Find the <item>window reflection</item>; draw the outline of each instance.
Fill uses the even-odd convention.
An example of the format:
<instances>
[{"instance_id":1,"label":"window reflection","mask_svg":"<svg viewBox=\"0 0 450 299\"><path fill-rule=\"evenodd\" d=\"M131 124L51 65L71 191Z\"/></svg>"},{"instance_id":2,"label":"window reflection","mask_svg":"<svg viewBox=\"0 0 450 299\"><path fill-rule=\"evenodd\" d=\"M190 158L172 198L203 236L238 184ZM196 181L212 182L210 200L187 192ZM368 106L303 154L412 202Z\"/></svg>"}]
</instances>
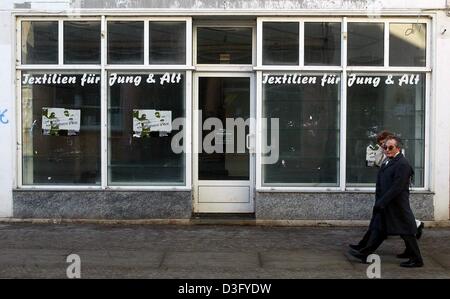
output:
<instances>
[{"instance_id":1,"label":"window reflection","mask_svg":"<svg viewBox=\"0 0 450 299\"><path fill-rule=\"evenodd\" d=\"M315 83L307 84L263 84L263 117L268 119L267 131L263 131L263 139L271 136L270 118L279 119L279 158L276 164L263 165L263 184L269 186L289 184L299 186L337 186L339 169L339 96L340 84L328 84L321 86L322 75L312 75L308 77L316 78ZM263 140L263 144L270 144L268 140Z\"/></svg>"},{"instance_id":2,"label":"window reflection","mask_svg":"<svg viewBox=\"0 0 450 299\"><path fill-rule=\"evenodd\" d=\"M384 24L380 23L356 23L350 22L348 25L348 65L355 66L384 66Z\"/></svg>"},{"instance_id":3,"label":"window reflection","mask_svg":"<svg viewBox=\"0 0 450 299\"><path fill-rule=\"evenodd\" d=\"M389 43L390 51L389 64L392 66L426 66L426 24L390 24L390 38Z\"/></svg>"},{"instance_id":4,"label":"window reflection","mask_svg":"<svg viewBox=\"0 0 450 299\"><path fill-rule=\"evenodd\" d=\"M185 22L149 22L149 64L186 64L186 27Z\"/></svg>"},{"instance_id":5,"label":"window reflection","mask_svg":"<svg viewBox=\"0 0 450 299\"><path fill-rule=\"evenodd\" d=\"M200 27L197 31L197 63L202 64L252 64L252 29L248 28L204 27Z\"/></svg>"},{"instance_id":6,"label":"window reflection","mask_svg":"<svg viewBox=\"0 0 450 299\"><path fill-rule=\"evenodd\" d=\"M155 84L147 84L148 75L138 74L115 74L121 76L140 77L140 83L137 87L134 83L116 83L110 87L108 105L108 136L109 140L108 169L109 183L116 185L152 185L165 184L184 185L185 179L185 159L183 153L176 153L172 150L171 141L174 135L178 133L181 128L165 133L149 129L148 134L142 128L136 130L134 126L134 116L136 112L152 110L171 112L172 121L178 118L185 117L184 94L184 74L180 73L181 82L172 84L159 84L162 74L154 74ZM138 115L139 119L149 112L142 112ZM151 115L146 115L147 119Z\"/></svg>"},{"instance_id":7,"label":"window reflection","mask_svg":"<svg viewBox=\"0 0 450 299\"><path fill-rule=\"evenodd\" d=\"M419 81L417 85L411 84L404 84L400 87L398 81L403 75L396 75L391 79L396 83L391 85L385 85L386 76L366 75L357 76L371 79L380 78L377 88L369 84L355 84L348 88L347 107L347 181L349 186L375 185L377 169L373 167L367 167L365 162L367 145L375 144L375 135L382 130L388 130L400 136L404 143L405 156L415 170L414 187L421 187L424 183L424 152L425 100L425 78L423 74L418 75Z\"/></svg>"},{"instance_id":8,"label":"window reflection","mask_svg":"<svg viewBox=\"0 0 450 299\"><path fill-rule=\"evenodd\" d=\"M263 65L299 65L299 22L263 22Z\"/></svg>"},{"instance_id":9,"label":"window reflection","mask_svg":"<svg viewBox=\"0 0 450 299\"><path fill-rule=\"evenodd\" d=\"M340 65L341 47L341 23L305 23L305 58L304 56L305 65Z\"/></svg>"},{"instance_id":10,"label":"window reflection","mask_svg":"<svg viewBox=\"0 0 450 299\"><path fill-rule=\"evenodd\" d=\"M80 184L100 184L100 84L93 83L84 86L80 85L82 75L76 74L66 74L77 81L64 84L22 84L22 118L23 124L22 128L23 150L23 184L61 184L65 185ZM72 119L73 123L78 123L80 127L79 132L72 132L65 130L62 123L68 119L62 114L58 113L59 108L67 112L78 111L80 119ZM46 111L55 113L48 118L55 116L60 120L56 122L60 126L45 132L44 115ZM41 73L27 73L22 74L38 77L45 76Z\"/></svg>"},{"instance_id":11,"label":"window reflection","mask_svg":"<svg viewBox=\"0 0 450 299\"><path fill-rule=\"evenodd\" d=\"M58 64L58 21L22 21L21 25L22 27L22 64Z\"/></svg>"},{"instance_id":12,"label":"window reflection","mask_svg":"<svg viewBox=\"0 0 450 299\"><path fill-rule=\"evenodd\" d=\"M249 132L248 122L244 129L243 126L250 116L250 78L246 77L236 77L232 78L218 77L201 77L199 80L199 109L201 110L203 123L198 123L201 129L206 121L210 121L212 117L219 120L223 128L212 127L212 130L202 130L202 144L205 144L214 146L214 153L208 153L208 149L203 148L203 150L198 156L199 172L198 176L200 180L249 180L249 163L250 163L248 150L239 146L244 145L246 136ZM226 125L231 121L236 121L236 126ZM213 142L208 142L208 136L214 136ZM240 124L240 128L236 127Z\"/></svg>"},{"instance_id":13,"label":"window reflection","mask_svg":"<svg viewBox=\"0 0 450 299\"><path fill-rule=\"evenodd\" d=\"M85 21L81 22L65 21L64 24L64 63L71 64L84 64L88 63L95 64L100 64L100 53L101 35L100 37L101 25L99 21L89 22Z\"/></svg>"},{"instance_id":14,"label":"window reflection","mask_svg":"<svg viewBox=\"0 0 450 299\"><path fill-rule=\"evenodd\" d=\"M113 64L144 64L144 22L136 21L108 21L108 63Z\"/></svg>"}]
</instances>

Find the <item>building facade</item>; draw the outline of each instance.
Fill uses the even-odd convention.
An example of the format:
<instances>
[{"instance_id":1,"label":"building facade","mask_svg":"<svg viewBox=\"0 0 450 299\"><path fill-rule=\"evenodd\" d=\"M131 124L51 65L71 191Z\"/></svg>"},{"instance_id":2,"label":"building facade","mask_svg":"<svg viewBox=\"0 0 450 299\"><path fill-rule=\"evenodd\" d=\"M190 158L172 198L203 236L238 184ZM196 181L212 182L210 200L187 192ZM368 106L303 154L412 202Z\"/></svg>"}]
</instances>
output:
<instances>
[{"instance_id":1,"label":"building facade","mask_svg":"<svg viewBox=\"0 0 450 299\"><path fill-rule=\"evenodd\" d=\"M298 1L152 1L148 0L110 1L16 1L11 0L0 3L2 33L0 42L1 64L0 133L3 138L0 165L0 217L29 218L114 219L188 219L198 214L219 213L252 213L257 220L366 220L371 216L377 168L367 166L366 157L375 146L375 135L382 130L390 130L403 138L405 155L415 172L411 187L411 203L417 218L424 220L448 220L450 187L450 102L448 98L450 75L450 29L449 0L386 1L382 0Z\"/></svg>"}]
</instances>

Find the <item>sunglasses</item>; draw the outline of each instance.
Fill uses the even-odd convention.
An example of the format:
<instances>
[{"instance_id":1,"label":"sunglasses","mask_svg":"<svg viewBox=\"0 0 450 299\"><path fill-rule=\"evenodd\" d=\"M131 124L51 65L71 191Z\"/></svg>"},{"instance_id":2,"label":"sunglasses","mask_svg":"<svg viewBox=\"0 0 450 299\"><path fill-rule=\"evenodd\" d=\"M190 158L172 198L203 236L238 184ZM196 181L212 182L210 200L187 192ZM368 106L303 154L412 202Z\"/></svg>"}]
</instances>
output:
<instances>
[{"instance_id":1,"label":"sunglasses","mask_svg":"<svg viewBox=\"0 0 450 299\"><path fill-rule=\"evenodd\" d=\"M389 150L390 151L394 149L396 147L394 146L390 145L392 146L386 147L388 146L383 146L381 147L385 150Z\"/></svg>"}]
</instances>

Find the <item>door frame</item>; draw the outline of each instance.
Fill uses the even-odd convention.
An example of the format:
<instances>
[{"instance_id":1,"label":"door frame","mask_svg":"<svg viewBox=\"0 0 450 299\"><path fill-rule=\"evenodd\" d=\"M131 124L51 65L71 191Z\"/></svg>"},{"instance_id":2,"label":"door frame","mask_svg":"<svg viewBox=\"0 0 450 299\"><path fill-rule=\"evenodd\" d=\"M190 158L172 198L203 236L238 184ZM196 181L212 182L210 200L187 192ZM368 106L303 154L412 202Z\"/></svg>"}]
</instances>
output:
<instances>
[{"instance_id":1,"label":"door frame","mask_svg":"<svg viewBox=\"0 0 450 299\"><path fill-rule=\"evenodd\" d=\"M194 209L194 213L254 213L254 207L256 168L255 140L256 134L256 77L254 73L250 72L194 72L192 82L193 86L192 109L193 114L192 121L192 142L193 146L192 165L193 205ZM250 114L249 137L249 181L232 180L228 181L222 180L198 180L198 166L199 143L201 134L199 126L199 94L198 90L200 77L245 77L250 78ZM199 203L199 186L224 187L230 187L249 186L249 203Z\"/></svg>"}]
</instances>

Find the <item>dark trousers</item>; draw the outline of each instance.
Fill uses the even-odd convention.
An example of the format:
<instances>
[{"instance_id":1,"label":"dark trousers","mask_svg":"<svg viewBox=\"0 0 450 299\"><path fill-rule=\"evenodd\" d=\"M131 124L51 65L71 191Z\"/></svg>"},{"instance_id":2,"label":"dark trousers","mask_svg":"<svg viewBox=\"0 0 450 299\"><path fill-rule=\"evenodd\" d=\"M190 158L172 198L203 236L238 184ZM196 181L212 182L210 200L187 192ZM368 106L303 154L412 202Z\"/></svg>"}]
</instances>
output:
<instances>
[{"instance_id":1,"label":"dark trousers","mask_svg":"<svg viewBox=\"0 0 450 299\"><path fill-rule=\"evenodd\" d=\"M374 229L367 231L360 243L360 244L364 246L360 251L362 253L366 255L372 254L382 243L387 237L385 233L380 230ZM417 241L416 237L413 235L400 235L404 242L406 247L406 251L410 256L411 259L417 261L423 261Z\"/></svg>"},{"instance_id":2,"label":"dark trousers","mask_svg":"<svg viewBox=\"0 0 450 299\"><path fill-rule=\"evenodd\" d=\"M406 251L412 260L420 261L422 262L423 260L420 251L417 241L416 237L413 235L401 235L406 247Z\"/></svg>"},{"instance_id":3,"label":"dark trousers","mask_svg":"<svg viewBox=\"0 0 450 299\"><path fill-rule=\"evenodd\" d=\"M369 228L364 235L363 237L358 244L359 247L362 248L366 247L368 241L370 237L371 230Z\"/></svg>"},{"instance_id":4,"label":"dark trousers","mask_svg":"<svg viewBox=\"0 0 450 299\"><path fill-rule=\"evenodd\" d=\"M374 252L382 243L387 237L385 233L383 231L376 229L369 229L364 236L362 241L365 241L365 244L360 244L364 246L360 251L362 253L366 255L368 255Z\"/></svg>"}]
</instances>

